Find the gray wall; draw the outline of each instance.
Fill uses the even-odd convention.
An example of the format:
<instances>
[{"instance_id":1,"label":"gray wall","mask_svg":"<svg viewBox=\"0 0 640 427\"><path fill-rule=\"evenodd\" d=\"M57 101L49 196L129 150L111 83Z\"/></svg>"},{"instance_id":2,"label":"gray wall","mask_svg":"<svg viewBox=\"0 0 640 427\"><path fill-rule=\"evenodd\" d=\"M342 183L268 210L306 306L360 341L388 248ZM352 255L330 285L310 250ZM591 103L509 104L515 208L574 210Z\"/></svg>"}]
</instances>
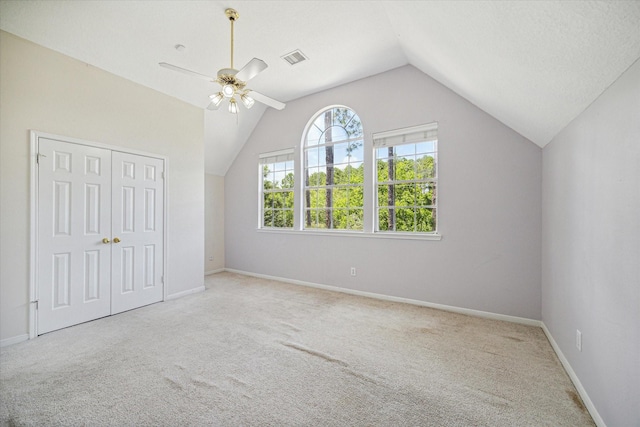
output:
<instances>
[{"instance_id":1,"label":"gray wall","mask_svg":"<svg viewBox=\"0 0 640 427\"><path fill-rule=\"evenodd\" d=\"M227 268L338 287L539 320L541 309L540 281L541 263L541 149L526 139L412 66L406 66L290 102L282 112L271 109L267 111L225 177L225 264ZM439 121L439 228L443 237L441 241L425 241L258 232L258 154L295 146L297 157L306 122L319 110L334 104L347 105L360 116L365 132L365 151L371 148L371 133ZM350 266L357 267L357 277L349 277Z\"/></svg>"},{"instance_id":2,"label":"gray wall","mask_svg":"<svg viewBox=\"0 0 640 427\"><path fill-rule=\"evenodd\" d=\"M636 63L543 150L543 245L542 312L543 320L606 424L610 426L640 426L640 129L640 61ZM575 346L576 329L583 333L583 347L580 353Z\"/></svg>"},{"instance_id":3,"label":"gray wall","mask_svg":"<svg viewBox=\"0 0 640 427\"><path fill-rule=\"evenodd\" d=\"M33 130L159 154L168 157L167 202L167 253L168 263L165 283L170 297L184 294L203 286L204 250L203 110L4 32L0 32L0 209L0 345L27 338L29 298L30 192L29 178L31 161L28 131Z\"/></svg>"},{"instance_id":4,"label":"gray wall","mask_svg":"<svg viewBox=\"0 0 640 427\"><path fill-rule=\"evenodd\" d=\"M224 249L224 177L211 174L205 174L205 275L222 270L225 266Z\"/></svg>"}]
</instances>

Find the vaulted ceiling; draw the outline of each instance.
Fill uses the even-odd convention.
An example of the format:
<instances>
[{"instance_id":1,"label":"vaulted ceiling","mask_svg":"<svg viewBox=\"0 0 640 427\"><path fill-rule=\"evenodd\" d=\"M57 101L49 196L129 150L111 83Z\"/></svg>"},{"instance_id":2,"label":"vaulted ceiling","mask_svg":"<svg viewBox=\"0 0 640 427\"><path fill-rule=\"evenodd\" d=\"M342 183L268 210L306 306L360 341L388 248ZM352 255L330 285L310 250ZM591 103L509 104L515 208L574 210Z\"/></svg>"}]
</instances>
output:
<instances>
[{"instance_id":1,"label":"vaulted ceiling","mask_svg":"<svg viewBox=\"0 0 640 427\"><path fill-rule=\"evenodd\" d=\"M235 68L239 68L255 56L263 60L270 66L249 82L252 89L285 102L410 63L543 148L544 146L640 57L640 1L256 1L56 1L0 0L0 29L203 108L218 85L159 67L158 62L167 62L208 75L230 66L230 25L223 11L234 7L241 15L235 25ZM208 173L224 175L267 107L257 103L250 111L241 106L238 118L222 108L216 111L205 110L205 168ZM299 48L309 59L293 67L280 57ZM380 88L382 98L391 88ZM178 43L186 47L181 51L174 48Z\"/></svg>"}]
</instances>

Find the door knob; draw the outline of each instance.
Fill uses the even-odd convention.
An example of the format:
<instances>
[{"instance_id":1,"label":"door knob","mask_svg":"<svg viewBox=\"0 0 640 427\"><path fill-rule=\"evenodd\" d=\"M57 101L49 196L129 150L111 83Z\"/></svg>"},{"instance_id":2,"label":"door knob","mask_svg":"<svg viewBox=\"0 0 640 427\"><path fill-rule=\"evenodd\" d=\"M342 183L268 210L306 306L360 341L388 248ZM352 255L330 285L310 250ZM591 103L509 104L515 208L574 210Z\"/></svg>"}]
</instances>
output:
<instances>
[{"instance_id":1,"label":"door knob","mask_svg":"<svg viewBox=\"0 0 640 427\"><path fill-rule=\"evenodd\" d=\"M114 243L119 243L121 240L117 237L116 236L113 240Z\"/></svg>"},{"instance_id":2,"label":"door knob","mask_svg":"<svg viewBox=\"0 0 640 427\"><path fill-rule=\"evenodd\" d=\"M105 245L106 244L110 243L110 240L109 239L105 237L105 238L102 239L102 241Z\"/></svg>"}]
</instances>

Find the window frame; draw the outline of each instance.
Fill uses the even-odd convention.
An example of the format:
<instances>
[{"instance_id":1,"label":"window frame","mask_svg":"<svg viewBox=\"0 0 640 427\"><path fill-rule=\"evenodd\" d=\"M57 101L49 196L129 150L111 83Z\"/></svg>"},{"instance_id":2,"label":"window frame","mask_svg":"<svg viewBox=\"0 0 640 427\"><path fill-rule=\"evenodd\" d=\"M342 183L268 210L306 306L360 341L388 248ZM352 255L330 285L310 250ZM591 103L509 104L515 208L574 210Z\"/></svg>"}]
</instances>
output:
<instances>
[{"instance_id":1,"label":"window frame","mask_svg":"<svg viewBox=\"0 0 640 427\"><path fill-rule=\"evenodd\" d=\"M258 229L263 230L274 230L283 231L294 230L295 224L295 210L296 166L294 148L286 149L262 153L258 155ZM284 215L290 210L292 216L291 226L283 226L265 225L264 221L265 217L265 206L264 202L266 194L286 193L290 192L293 198L293 204L290 208L284 207L270 210L275 211L282 211ZM293 173L293 183L291 187L283 188L275 188L265 192L264 183L264 168L265 164L285 163L292 162L291 169L286 167L281 171L287 176L289 172ZM278 172L274 167L273 173ZM273 159L273 162L268 161Z\"/></svg>"},{"instance_id":2,"label":"window frame","mask_svg":"<svg viewBox=\"0 0 640 427\"><path fill-rule=\"evenodd\" d=\"M373 233L381 235L388 235L433 236L439 238L439 210L438 206L439 192L439 180L438 169L439 165L438 144L438 121L426 124L375 133L372 136L372 149L373 181L372 185L373 199ZM379 150L387 147L398 147L411 145L415 147L412 155L417 162L419 154L432 156L434 164L432 177L419 178L414 175L413 179L405 180L390 179L380 182L378 174L378 159L389 159L389 157L378 157ZM408 205L381 206L379 198L379 189L381 185L395 186L416 184L432 186L432 195L434 199L430 205L420 205L416 203ZM411 208L414 212L414 230L380 230L380 209L386 209L397 213L397 209L405 210ZM417 231L416 210L425 209L431 210L435 224L434 231ZM417 146L422 143L433 143L433 150L422 153L417 152ZM393 221L394 229L397 225L397 216Z\"/></svg>"},{"instance_id":3,"label":"window frame","mask_svg":"<svg viewBox=\"0 0 640 427\"><path fill-rule=\"evenodd\" d=\"M299 216L299 230L306 233L338 233L342 234L349 233L353 234L365 232L365 222L366 208L365 200L366 184L366 163L365 159L366 141L364 130L360 117L353 108L343 105L329 105L318 111L309 119L302 136L300 154L300 165L301 176L299 188L300 192L300 205L298 210ZM307 185L306 178L308 171L316 166L309 166L307 153L316 148L320 149L329 146L334 147L341 144L350 144L358 141L362 142L360 146L363 158L359 161L353 162L361 165L363 177L361 183L351 183L326 185ZM359 210L362 223L361 228L326 228L307 226L307 190L320 192L330 188L336 196L335 190L345 190L348 194L353 187L360 190L363 200L361 205L357 206L335 207L335 198L332 199L332 206L321 208L309 208L310 212L316 211L329 210L333 213L343 211L347 212ZM329 110L346 109L353 115L349 122L355 117L360 123L360 132L359 136L326 143L309 144L309 135L317 120ZM318 171L328 166L318 159ZM334 168L345 163L333 161ZM325 127L321 132L321 136L326 130ZM319 217L316 217L316 223L319 223ZM351 165L350 160L345 167Z\"/></svg>"}]
</instances>

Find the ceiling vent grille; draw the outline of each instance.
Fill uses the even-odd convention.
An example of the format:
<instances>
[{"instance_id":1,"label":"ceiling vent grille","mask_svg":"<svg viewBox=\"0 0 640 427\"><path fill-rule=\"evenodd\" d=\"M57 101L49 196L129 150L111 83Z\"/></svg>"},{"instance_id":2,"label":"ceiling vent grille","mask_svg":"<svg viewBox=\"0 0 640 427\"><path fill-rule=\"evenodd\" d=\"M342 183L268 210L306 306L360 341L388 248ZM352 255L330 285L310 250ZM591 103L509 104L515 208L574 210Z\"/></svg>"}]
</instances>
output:
<instances>
[{"instance_id":1,"label":"ceiling vent grille","mask_svg":"<svg viewBox=\"0 0 640 427\"><path fill-rule=\"evenodd\" d=\"M289 53L281 57L283 58L283 59L293 66L308 59L300 50L296 50L294 51Z\"/></svg>"}]
</instances>

